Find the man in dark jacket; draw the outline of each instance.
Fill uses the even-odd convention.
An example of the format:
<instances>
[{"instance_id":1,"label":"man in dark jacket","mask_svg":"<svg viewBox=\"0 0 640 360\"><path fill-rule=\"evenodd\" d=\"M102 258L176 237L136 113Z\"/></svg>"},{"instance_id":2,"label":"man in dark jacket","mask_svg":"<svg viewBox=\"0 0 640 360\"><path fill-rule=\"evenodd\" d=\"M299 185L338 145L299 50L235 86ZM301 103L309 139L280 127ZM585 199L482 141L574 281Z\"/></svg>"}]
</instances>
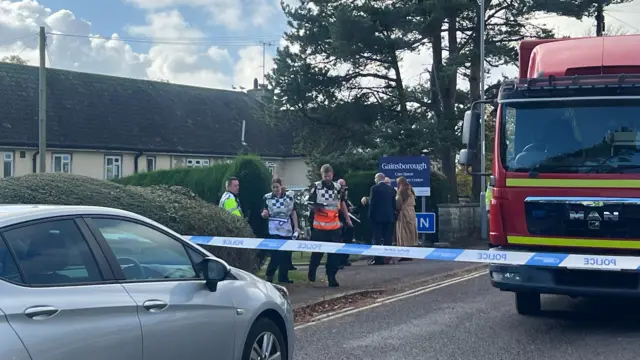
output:
<instances>
[{"instance_id":1,"label":"man in dark jacket","mask_svg":"<svg viewBox=\"0 0 640 360\"><path fill-rule=\"evenodd\" d=\"M371 187L369 201L369 216L371 223L373 235L373 245L380 245L391 246L393 239L393 235L395 219L396 205L394 188L386 184L384 174L378 173L375 177L375 185ZM384 264L384 257L375 257L374 264L379 265Z\"/></svg>"}]
</instances>

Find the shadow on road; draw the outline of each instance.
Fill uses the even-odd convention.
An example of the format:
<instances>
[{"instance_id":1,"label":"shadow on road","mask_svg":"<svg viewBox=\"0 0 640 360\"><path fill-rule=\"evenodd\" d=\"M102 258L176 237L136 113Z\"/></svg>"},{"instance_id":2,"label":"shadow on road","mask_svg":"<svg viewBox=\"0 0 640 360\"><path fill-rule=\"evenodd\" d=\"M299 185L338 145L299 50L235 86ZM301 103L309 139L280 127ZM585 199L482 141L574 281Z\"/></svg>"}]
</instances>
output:
<instances>
[{"instance_id":1,"label":"shadow on road","mask_svg":"<svg viewBox=\"0 0 640 360\"><path fill-rule=\"evenodd\" d=\"M564 329L569 331L573 329L582 331L586 330L603 331L610 333L614 331L622 333L635 332L640 332L640 299L627 298L617 299L586 298L574 299L569 299L565 297L558 297L554 296L543 300L543 311L541 317L557 320L567 320L563 325Z\"/></svg>"}]
</instances>

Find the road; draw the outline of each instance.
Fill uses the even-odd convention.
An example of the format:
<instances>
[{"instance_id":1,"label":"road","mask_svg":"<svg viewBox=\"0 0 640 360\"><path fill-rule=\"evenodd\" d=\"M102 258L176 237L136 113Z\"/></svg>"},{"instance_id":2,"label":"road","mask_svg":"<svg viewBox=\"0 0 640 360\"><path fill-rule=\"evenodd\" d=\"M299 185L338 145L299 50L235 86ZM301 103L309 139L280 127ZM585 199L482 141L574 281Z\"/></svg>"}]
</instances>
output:
<instances>
[{"instance_id":1,"label":"road","mask_svg":"<svg viewBox=\"0 0 640 360\"><path fill-rule=\"evenodd\" d=\"M573 299L562 297L543 297L544 316L536 318L522 317L514 309L513 294L500 292L491 287L485 275L437 289L425 293L308 326L296 330L297 345L295 360L360 360L380 359L393 360L423 359L436 360L587 360L594 359L637 360L640 356L640 313L637 304L629 300L609 300Z\"/></svg>"},{"instance_id":2,"label":"road","mask_svg":"<svg viewBox=\"0 0 640 360\"><path fill-rule=\"evenodd\" d=\"M294 307L302 306L324 298L334 296L340 293L387 287L391 284L395 286L401 286L423 280L429 277L467 268L475 264L441 261L421 261L401 262L395 265L375 266L367 265L366 261L359 261L339 272L337 278L340 284L340 288L328 288L326 284L325 267L320 267L317 271L317 277L318 281L314 284L298 284L289 287ZM303 272L306 276L306 268Z\"/></svg>"}]
</instances>

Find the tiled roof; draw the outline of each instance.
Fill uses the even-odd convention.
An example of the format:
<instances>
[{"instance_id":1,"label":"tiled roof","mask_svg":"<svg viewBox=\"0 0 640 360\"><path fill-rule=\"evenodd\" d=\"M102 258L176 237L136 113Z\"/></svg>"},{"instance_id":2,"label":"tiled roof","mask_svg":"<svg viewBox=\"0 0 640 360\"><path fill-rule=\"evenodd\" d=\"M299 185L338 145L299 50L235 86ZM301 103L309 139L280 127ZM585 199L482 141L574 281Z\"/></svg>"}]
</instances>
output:
<instances>
[{"instance_id":1,"label":"tiled roof","mask_svg":"<svg viewBox=\"0 0 640 360\"><path fill-rule=\"evenodd\" d=\"M242 120L246 120L245 141L247 145L245 151L263 156L282 157L293 157L293 133L268 126L262 119L263 105L254 96L241 92L203 88L165 83L52 69L47 69L47 147L60 148L221 155L234 155L244 149L241 142ZM38 147L38 83L39 73L37 67L0 63L0 146Z\"/></svg>"}]
</instances>

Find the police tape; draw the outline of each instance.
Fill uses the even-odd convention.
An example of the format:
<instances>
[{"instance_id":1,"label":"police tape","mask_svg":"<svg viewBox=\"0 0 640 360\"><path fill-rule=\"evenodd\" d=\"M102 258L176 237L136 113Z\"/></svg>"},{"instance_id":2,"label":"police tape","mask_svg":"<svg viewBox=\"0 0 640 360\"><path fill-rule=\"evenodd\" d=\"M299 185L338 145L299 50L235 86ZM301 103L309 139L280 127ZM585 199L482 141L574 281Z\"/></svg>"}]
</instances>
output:
<instances>
[{"instance_id":1,"label":"police tape","mask_svg":"<svg viewBox=\"0 0 640 360\"><path fill-rule=\"evenodd\" d=\"M640 270L640 257L622 256L589 255L535 252L506 251L498 248L483 250L443 248L409 247L368 245L349 243L333 243L299 240L223 237L197 236L184 236L185 239L200 245L265 250L273 250L303 252L312 252L393 257L432 260L494 264L540 266L545 267L559 267L573 269L624 270Z\"/></svg>"}]
</instances>

